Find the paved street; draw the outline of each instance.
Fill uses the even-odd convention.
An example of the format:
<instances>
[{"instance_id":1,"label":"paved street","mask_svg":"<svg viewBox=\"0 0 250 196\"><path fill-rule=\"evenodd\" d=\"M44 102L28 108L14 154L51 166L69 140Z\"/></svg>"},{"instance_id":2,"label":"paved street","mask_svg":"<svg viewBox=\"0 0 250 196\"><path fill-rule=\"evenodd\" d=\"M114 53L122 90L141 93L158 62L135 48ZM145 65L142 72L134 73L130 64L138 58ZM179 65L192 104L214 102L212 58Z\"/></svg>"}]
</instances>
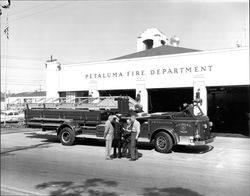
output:
<instances>
[{"instance_id":1,"label":"paved street","mask_svg":"<svg viewBox=\"0 0 250 196\"><path fill-rule=\"evenodd\" d=\"M95 140L91 139L87 140L79 139L76 145L68 147L60 144L56 136L49 135L30 129L23 129L22 132L13 132L9 135L2 131L1 138L1 195L46 195L53 196L57 195L66 196L73 196L86 195L95 196L108 195L112 196L125 195L159 196L163 195L184 196L247 196L250 192L249 188L250 180L250 144L248 138L217 137L215 142L209 147L191 147L177 146L171 154L162 154L158 153L147 144L141 142L139 151L144 155L136 162L131 162L126 159L115 159L110 161L104 160L104 142L100 140Z\"/></svg>"}]
</instances>

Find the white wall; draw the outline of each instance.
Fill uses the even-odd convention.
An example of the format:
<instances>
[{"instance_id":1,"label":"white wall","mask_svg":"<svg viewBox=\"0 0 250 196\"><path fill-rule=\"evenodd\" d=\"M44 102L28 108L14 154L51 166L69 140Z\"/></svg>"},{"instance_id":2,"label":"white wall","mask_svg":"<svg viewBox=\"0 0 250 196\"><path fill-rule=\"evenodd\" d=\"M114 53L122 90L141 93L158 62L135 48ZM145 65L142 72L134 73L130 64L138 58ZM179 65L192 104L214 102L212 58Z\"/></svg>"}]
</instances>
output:
<instances>
[{"instance_id":1,"label":"white wall","mask_svg":"<svg viewBox=\"0 0 250 196\"><path fill-rule=\"evenodd\" d=\"M61 69L58 69L59 64L60 66L59 62L55 61L51 62L47 62L46 65L46 96L49 97L59 97L58 91L59 87L59 82L60 74L59 76L60 70ZM69 77L74 77L73 75ZM64 79L67 80L67 78Z\"/></svg>"},{"instance_id":2,"label":"white wall","mask_svg":"<svg viewBox=\"0 0 250 196\"><path fill-rule=\"evenodd\" d=\"M156 28L150 28L143 32L137 39L137 52L142 51L146 49L146 45L145 45L144 41L150 39L148 40L153 40L153 48L158 47L163 45L161 41L164 41L166 44L167 42L166 36L162 33Z\"/></svg>"},{"instance_id":3,"label":"white wall","mask_svg":"<svg viewBox=\"0 0 250 196\"><path fill-rule=\"evenodd\" d=\"M58 77L49 73L47 76L51 82L58 80L59 84L57 91L64 91L89 90L94 82L97 90L131 89L135 89L137 80L145 80L145 88L165 88L188 87L193 87L194 78L201 77L205 79L206 86L220 86L243 85L249 85L249 48L241 48L236 49L204 52L197 52L182 54L143 58L108 61L95 63L66 65L62 66L62 70L58 73Z\"/></svg>"}]
</instances>

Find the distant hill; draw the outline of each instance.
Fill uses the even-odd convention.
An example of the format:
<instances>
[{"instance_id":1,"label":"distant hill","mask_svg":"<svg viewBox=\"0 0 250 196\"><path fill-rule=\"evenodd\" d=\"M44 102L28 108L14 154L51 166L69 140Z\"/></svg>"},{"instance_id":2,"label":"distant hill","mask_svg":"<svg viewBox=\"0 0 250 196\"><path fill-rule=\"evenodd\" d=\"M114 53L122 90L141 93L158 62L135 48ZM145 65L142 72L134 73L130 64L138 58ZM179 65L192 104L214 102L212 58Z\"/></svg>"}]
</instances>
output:
<instances>
[{"instance_id":1,"label":"distant hill","mask_svg":"<svg viewBox=\"0 0 250 196\"><path fill-rule=\"evenodd\" d=\"M24 92L15 94L11 94L10 97L33 97L46 96L46 91L36 91L32 92Z\"/></svg>"},{"instance_id":2,"label":"distant hill","mask_svg":"<svg viewBox=\"0 0 250 196\"><path fill-rule=\"evenodd\" d=\"M28 92L16 93L16 94L14 93L8 94L8 97L31 97L42 96L46 96L46 91L36 91L34 92ZM5 95L2 91L1 94L1 101L4 101Z\"/></svg>"}]
</instances>

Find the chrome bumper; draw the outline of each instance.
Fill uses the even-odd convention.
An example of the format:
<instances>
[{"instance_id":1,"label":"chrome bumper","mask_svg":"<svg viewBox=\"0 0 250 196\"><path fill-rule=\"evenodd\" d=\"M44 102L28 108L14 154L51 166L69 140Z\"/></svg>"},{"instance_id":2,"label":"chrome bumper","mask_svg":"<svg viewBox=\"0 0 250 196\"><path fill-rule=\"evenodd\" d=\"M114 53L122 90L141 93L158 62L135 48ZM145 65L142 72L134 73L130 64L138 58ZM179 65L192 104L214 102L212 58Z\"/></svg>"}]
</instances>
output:
<instances>
[{"instance_id":1,"label":"chrome bumper","mask_svg":"<svg viewBox=\"0 0 250 196\"><path fill-rule=\"evenodd\" d=\"M217 136L210 136L212 137L206 140L200 141L194 141L193 140L192 145L204 145L209 143L214 142L214 141L216 137Z\"/></svg>"}]
</instances>

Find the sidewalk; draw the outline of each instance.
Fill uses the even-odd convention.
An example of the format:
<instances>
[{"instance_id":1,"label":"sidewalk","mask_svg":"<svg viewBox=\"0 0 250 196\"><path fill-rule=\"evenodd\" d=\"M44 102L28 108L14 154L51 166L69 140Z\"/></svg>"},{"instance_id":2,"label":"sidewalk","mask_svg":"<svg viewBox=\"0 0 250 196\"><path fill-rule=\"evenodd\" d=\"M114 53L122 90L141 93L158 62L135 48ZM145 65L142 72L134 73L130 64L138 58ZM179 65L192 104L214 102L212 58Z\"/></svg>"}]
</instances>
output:
<instances>
[{"instance_id":1,"label":"sidewalk","mask_svg":"<svg viewBox=\"0 0 250 196\"><path fill-rule=\"evenodd\" d=\"M214 132L211 133L217 137L229 137L244 138L249 138L250 140L250 136L243 135L243 134L229 133Z\"/></svg>"}]
</instances>

